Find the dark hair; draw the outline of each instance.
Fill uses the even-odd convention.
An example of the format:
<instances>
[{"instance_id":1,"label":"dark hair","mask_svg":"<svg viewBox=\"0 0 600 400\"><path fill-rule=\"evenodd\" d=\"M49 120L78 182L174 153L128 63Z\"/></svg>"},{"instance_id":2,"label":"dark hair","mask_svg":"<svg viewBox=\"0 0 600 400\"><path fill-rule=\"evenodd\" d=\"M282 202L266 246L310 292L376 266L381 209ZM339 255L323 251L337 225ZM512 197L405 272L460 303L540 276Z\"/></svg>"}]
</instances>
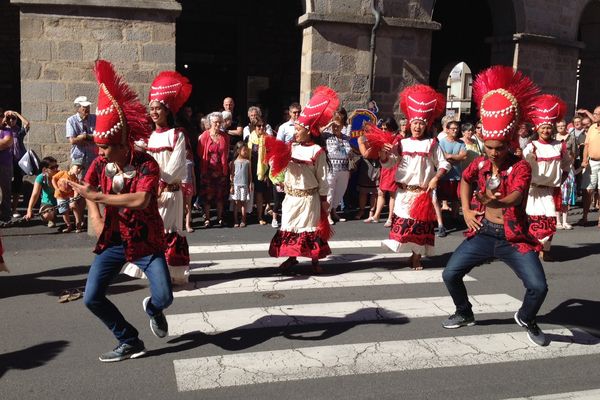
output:
<instances>
[{"instance_id":1,"label":"dark hair","mask_svg":"<svg viewBox=\"0 0 600 400\"><path fill-rule=\"evenodd\" d=\"M465 132L469 130L474 130L474 128L473 124L467 122L461 125L461 132Z\"/></svg>"},{"instance_id":2,"label":"dark hair","mask_svg":"<svg viewBox=\"0 0 600 400\"><path fill-rule=\"evenodd\" d=\"M46 156L48 157L44 157L40 162L40 169L47 168L52 164L56 164L57 162L57 161L54 157L50 156Z\"/></svg>"},{"instance_id":3,"label":"dark hair","mask_svg":"<svg viewBox=\"0 0 600 400\"><path fill-rule=\"evenodd\" d=\"M251 132L255 130L257 126L262 124L264 127L265 123L265 122L261 116L257 116L255 120L250 122L249 127L250 125L250 130ZM266 129L265 130L266 132Z\"/></svg>"},{"instance_id":4,"label":"dark hair","mask_svg":"<svg viewBox=\"0 0 600 400\"><path fill-rule=\"evenodd\" d=\"M343 121L341 121L344 126L347 125L348 121L348 114L344 107L340 107L335 111L334 115L337 114L341 116L342 120Z\"/></svg>"},{"instance_id":5,"label":"dark hair","mask_svg":"<svg viewBox=\"0 0 600 400\"><path fill-rule=\"evenodd\" d=\"M448 129L449 129L451 125L456 125L458 129L459 127L460 129L460 124L459 122L455 120L450 120L452 121L447 122L445 128Z\"/></svg>"},{"instance_id":6,"label":"dark hair","mask_svg":"<svg viewBox=\"0 0 600 400\"><path fill-rule=\"evenodd\" d=\"M300 109L301 111L301 107L302 108L300 104L296 102L289 104L288 110L293 109Z\"/></svg>"},{"instance_id":7,"label":"dark hair","mask_svg":"<svg viewBox=\"0 0 600 400\"><path fill-rule=\"evenodd\" d=\"M173 114L169 108L165 106L162 102L158 102L161 106L161 107L165 109L167 113L167 125L170 127L175 127L175 118ZM151 120L152 125L152 129L155 130L156 128L156 124L152 121ZM179 124L177 127L181 127ZM152 100L155 101L157 100Z\"/></svg>"},{"instance_id":8,"label":"dark hair","mask_svg":"<svg viewBox=\"0 0 600 400\"><path fill-rule=\"evenodd\" d=\"M393 117L387 117L381 122L381 126L385 125L389 131L390 130L396 133L399 129L399 127L396 121Z\"/></svg>"}]
</instances>

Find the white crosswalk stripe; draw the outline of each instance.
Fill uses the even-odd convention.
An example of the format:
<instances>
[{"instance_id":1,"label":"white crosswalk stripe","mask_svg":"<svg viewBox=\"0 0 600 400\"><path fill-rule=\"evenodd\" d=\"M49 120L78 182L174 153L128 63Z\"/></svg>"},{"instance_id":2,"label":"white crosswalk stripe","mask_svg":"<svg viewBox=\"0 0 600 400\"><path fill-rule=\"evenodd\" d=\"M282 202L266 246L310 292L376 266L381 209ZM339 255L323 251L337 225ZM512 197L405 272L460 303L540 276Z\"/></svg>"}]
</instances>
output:
<instances>
[{"instance_id":1,"label":"white crosswalk stripe","mask_svg":"<svg viewBox=\"0 0 600 400\"><path fill-rule=\"evenodd\" d=\"M276 328L283 329L305 326L324 328L332 324L389 322L419 324L419 318L445 317L454 312L454 305L442 283L442 268L415 271L404 269L389 270L392 263L404 261L410 254L380 253L380 240L330 242L335 254L321 262L326 272L322 275L267 276L282 260L268 257L244 257L245 253L267 251L268 244L193 246L189 249L195 259L192 263L192 282L174 293L176 304L201 304L212 299L218 301L215 295L245 296L242 306L220 309L207 310L185 307L187 312L167 313L170 337L198 333L211 335L244 330L251 332ZM551 341L548 347L540 348L530 343L524 330L515 324L512 332L469 335L468 329L445 333L435 337L389 341L377 340L376 336L365 342L336 344L332 337L320 346L297 348L291 341L288 348L260 351L237 350L200 357L191 356L173 361L177 390L184 392L249 385L379 373L560 358L600 354L600 339L585 332L561 328L545 331ZM521 300L507 294L480 292L469 297L475 314L509 314L502 317L512 319L512 313L521 306ZM303 300L275 305L264 304L263 296L253 297L247 294L269 292ZM597 390L553 396L527 397L536 400L589 399L598 397ZM362 298L351 297L349 301L323 301L327 296L313 295L325 289L336 289L341 293L361 293ZM415 291L403 290L417 284L426 285L428 292L435 291L435 296L414 296ZM467 275L464 282L478 282L471 276ZM381 290L387 290L387 297L378 295ZM313 290L309 296L301 290ZM327 267L332 267L327 275Z\"/></svg>"},{"instance_id":2,"label":"white crosswalk stripe","mask_svg":"<svg viewBox=\"0 0 600 400\"><path fill-rule=\"evenodd\" d=\"M600 399L600 392L599 388L594 390L579 391L573 392L569 392L554 394L536 396L524 397L508 399L506 400L596 400Z\"/></svg>"},{"instance_id":3,"label":"white crosswalk stripe","mask_svg":"<svg viewBox=\"0 0 600 400\"><path fill-rule=\"evenodd\" d=\"M447 367L475 365L600 354L599 339L582 332L576 339L579 345L575 346L571 332L565 329L558 329L547 332L552 335L564 337L564 341L555 343L542 351L529 343L522 333L508 333L381 342L373 342L344 345L322 346L206 357L174 361L178 390L185 391L254 384L329 377Z\"/></svg>"}]
</instances>

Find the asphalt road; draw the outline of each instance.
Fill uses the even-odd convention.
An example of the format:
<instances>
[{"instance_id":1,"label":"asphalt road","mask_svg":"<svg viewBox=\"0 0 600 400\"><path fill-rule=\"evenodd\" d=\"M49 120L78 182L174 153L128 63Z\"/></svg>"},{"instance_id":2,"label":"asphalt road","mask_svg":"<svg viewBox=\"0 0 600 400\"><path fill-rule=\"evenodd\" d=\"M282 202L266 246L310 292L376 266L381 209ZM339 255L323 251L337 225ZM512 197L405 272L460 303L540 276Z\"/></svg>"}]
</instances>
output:
<instances>
[{"instance_id":1,"label":"asphalt road","mask_svg":"<svg viewBox=\"0 0 600 400\"><path fill-rule=\"evenodd\" d=\"M268 261L265 250L228 249L227 245L268 243L274 232L270 226L251 225L244 229L222 228L197 231L188 235L189 244L197 247L192 257L196 266L190 287L180 290L167 313L171 319L186 314L204 312L212 332L188 329L170 319L170 329L182 329L181 333L160 340L152 335L140 303L148 294L147 281L120 277L110 290L110 298L136 327L150 352L143 358L108 364L100 363L96 357L116 345L110 333L84 306L81 300L59 305L57 298L64 289L83 288L95 240L83 234L59 234L41 225L8 228L1 231L11 274L0 274L0 318L3 328L0 335L0 399L131 398L158 399L255 399L266 398L301 399L503 399L600 389L600 309L598 261L600 230L595 225L557 232L552 252L557 261L544 264L550 289L539 318L540 327L553 333L551 346L540 348L529 346L524 333L512 320L514 309L479 313L477 326L455 330L443 330L439 324L445 317L444 310L428 309L415 316L407 309L388 319L379 308L374 319L366 314L369 301L406 301L449 296L440 280L410 283L386 282L387 274L401 273L418 281L420 272L409 271L405 259L383 258L372 260L364 258L389 253L377 246L359 247L361 243L387 238L387 229L382 225L352 221L336 225L334 242L348 241L346 247L334 249L334 253L343 260L326 266L325 280L333 281L329 287L305 275L306 268L301 264L298 276L280 277ZM470 296L501 295L519 302L523 295L523 286L508 267L496 261L475 269L468 275L475 279L467 284ZM426 272L438 277L447 259L462 240L462 233L453 230L448 237L436 240L438 256L425 260ZM258 310L293 309L299 305L315 306L323 312L316 318L286 314L283 319L254 317ZM339 303L366 302L358 313L334 316L333 310ZM377 350L367 359L370 350L357 353L345 367L342 354L365 342ZM392 363L387 360L383 347L396 342L407 345ZM367 277L367 283L343 286L337 284L358 275ZM488 338L491 344L483 350L468 343L470 339ZM294 356L313 357L316 365L297 363ZM250 372L242 364L254 360L255 367L272 369ZM264 283L277 285L272 290L259 288ZM330 354L338 358L332 365L325 361ZM234 260L248 260L248 264L230 264ZM472 350L458 352L460 346L471 346ZM575 209L570 217L573 222L579 218ZM250 289L243 289L243 282L251 280ZM247 310L232 314L218 314L240 309ZM300 289L286 286L307 284ZM429 351L433 358L421 358ZM219 329L220 325L237 327Z\"/></svg>"}]
</instances>

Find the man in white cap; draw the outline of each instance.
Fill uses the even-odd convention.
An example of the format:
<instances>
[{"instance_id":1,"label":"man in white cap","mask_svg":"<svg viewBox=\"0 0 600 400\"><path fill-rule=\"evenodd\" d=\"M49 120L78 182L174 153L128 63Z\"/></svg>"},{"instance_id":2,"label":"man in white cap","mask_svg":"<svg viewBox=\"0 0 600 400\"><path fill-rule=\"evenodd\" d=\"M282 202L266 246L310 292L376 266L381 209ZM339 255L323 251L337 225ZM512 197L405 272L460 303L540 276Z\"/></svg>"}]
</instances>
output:
<instances>
[{"instance_id":1,"label":"man in white cap","mask_svg":"<svg viewBox=\"0 0 600 400\"><path fill-rule=\"evenodd\" d=\"M92 103L88 100L86 96L79 96L74 101L76 112L73 116L69 117L66 122L66 136L72 145L71 152L71 160L81 159L84 177L88 168L97 155L97 149L93 140L93 134L96 123L96 116L90 113L90 107Z\"/></svg>"}]
</instances>

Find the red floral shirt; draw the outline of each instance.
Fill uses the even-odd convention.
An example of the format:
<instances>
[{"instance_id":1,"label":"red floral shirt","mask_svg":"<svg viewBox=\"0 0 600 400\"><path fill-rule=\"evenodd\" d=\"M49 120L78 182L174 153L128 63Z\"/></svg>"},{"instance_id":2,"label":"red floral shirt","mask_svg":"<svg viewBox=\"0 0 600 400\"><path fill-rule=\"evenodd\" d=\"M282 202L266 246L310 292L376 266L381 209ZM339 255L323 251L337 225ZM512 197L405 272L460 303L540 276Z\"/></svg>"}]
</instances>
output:
<instances>
[{"instance_id":1,"label":"red floral shirt","mask_svg":"<svg viewBox=\"0 0 600 400\"><path fill-rule=\"evenodd\" d=\"M122 193L147 192L152 194L149 205L144 209L131 209L123 207L106 206L105 211L104 227L94 251L98 255L107 248L116 245L124 245L126 260L130 262L149 255L164 252L166 246L163 223L158 211L157 196L160 173L159 166L152 156L138 151L134 151L130 165L134 168L135 174L131 179L126 178ZM112 194L112 179L106 176L105 169L107 162L103 157L97 157L92 163L85 177L85 181L94 187L100 187L103 194Z\"/></svg>"},{"instance_id":2,"label":"red floral shirt","mask_svg":"<svg viewBox=\"0 0 600 400\"><path fill-rule=\"evenodd\" d=\"M494 192L500 192L503 197L515 191L522 193L523 199L519 205L502 209L506 239L522 253L541 250L541 245L534 237L529 234L527 216L525 212L528 192L531 181L531 168L528 162L510 154L499 170L501 181L499 188ZM463 171L462 178L471 185L476 184L478 188L485 188L487 179L492 175L492 164L490 160L480 155ZM485 207L477 201L473 200L478 211L485 211ZM468 238L473 237L477 232L470 229L464 234Z\"/></svg>"}]
</instances>

